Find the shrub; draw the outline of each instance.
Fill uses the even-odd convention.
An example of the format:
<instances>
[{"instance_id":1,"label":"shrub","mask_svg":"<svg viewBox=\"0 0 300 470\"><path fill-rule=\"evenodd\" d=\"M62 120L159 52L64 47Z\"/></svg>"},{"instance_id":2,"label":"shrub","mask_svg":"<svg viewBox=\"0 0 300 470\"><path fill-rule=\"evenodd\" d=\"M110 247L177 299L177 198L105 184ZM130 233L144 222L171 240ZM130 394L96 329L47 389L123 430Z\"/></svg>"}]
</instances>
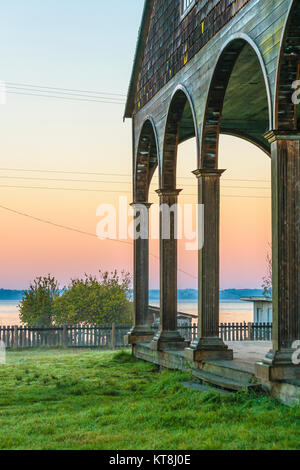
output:
<instances>
[{"instance_id":1,"label":"shrub","mask_svg":"<svg viewBox=\"0 0 300 470\"><path fill-rule=\"evenodd\" d=\"M54 304L55 320L57 324L76 324L80 323L91 324L106 324L114 321L119 324L132 323L132 311L131 304L129 300L129 291L130 279L129 274L122 272L120 275L115 271L111 273L100 273L99 279L95 276L87 275L82 279L73 279L68 287L65 288L61 296L56 298Z\"/></svg>"},{"instance_id":2,"label":"shrub","mask_svg":"<svg viewBox=\"0 0 300 470\"><path fill-rule=\"evenodd\" d=\"M28 290L25 290L23 297L19 306L20 316L21 321L29 326L51 326L53 322L54 312L54 302L59 296L59 286L55 278L49 275L46 277L37 277L30 285Z\"/></svg>"}]
</instances>

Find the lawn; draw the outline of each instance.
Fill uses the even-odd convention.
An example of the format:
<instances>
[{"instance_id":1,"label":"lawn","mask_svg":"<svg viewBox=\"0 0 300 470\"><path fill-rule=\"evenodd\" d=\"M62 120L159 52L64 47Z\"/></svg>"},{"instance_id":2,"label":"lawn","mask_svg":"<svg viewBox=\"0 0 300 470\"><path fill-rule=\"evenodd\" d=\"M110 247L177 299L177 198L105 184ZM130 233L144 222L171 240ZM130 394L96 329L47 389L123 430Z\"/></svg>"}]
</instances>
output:
<instances>
[{"instance_id":1,"label":"lawn","mask_svg":"<svg viewBox=\"0 0 300 470\"><path fill-rule=\"evenodd\" d=\"M160 373L156 366L135 360L128 352L111 352L60 350L37 350L25 352L8 352L8 365L0 365L0 449L146 449L160 450L225 449L300 449L300 407L289 408L269 398L257 395L236 394L230 397L208 392L202 393L184 388L180 383L189 377L188 373L164 371Z\"/></svg>"}]
</instances>

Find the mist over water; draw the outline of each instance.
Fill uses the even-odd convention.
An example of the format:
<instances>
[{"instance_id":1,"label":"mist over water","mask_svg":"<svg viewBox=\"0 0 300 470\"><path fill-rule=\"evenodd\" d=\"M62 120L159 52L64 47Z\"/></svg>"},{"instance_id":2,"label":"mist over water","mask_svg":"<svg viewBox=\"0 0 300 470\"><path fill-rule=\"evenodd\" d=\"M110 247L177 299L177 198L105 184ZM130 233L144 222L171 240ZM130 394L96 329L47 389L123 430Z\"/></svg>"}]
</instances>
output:
<instances>
[{"instance_id":1,"label":"mist over water","mask_svg":"<svg viewBox=\"0 0 300 470\"><path fill-rule=\"evenodd\" d=\"M0 301L0 326L11 326L20 325L21 323L19 319L19 312L18 307L19 301L13 300L11 301Z\"/></svg>"},{"instance_id":2,"label":"mist over water","mask_svg":"<svg viewBox=\"0 0 300 470\"><path fill-rule=\"evenodd\" d=\"M248 323L253 321L253 304L251 303L240 301L220 301L220 323L239 323L244 322ZM197 301L178 301L178 311L184 313L198 314L198 306ZM158 306L160 302L154 301L150 301L151 305Z\"/></svg>"}]
</instances>

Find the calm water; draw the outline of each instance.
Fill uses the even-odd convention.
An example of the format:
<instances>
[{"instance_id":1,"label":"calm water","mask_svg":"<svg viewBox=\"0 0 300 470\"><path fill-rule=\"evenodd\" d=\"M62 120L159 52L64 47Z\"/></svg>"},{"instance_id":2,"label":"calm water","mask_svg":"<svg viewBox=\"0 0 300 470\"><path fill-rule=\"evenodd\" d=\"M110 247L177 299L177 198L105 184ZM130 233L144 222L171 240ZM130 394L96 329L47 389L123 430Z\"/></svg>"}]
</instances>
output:
<instances>
[{"instance_id":1,"label":"calm water","mask_svg":"<svg viewBox=\"0 0 300 470\"><path fill-rule=\"evenodd\" d=\"M229 302L221 302L220 307L220 322L226 323L237 322L249 322L253 321L253 304L244 302ZM19 302L15 301L0 301L0 325L15 325L19 324L19 314L17 306ZM197 302L186 301L178 303L178 311L186 313L190 313L197 314ZM155 306L159 304L153 301L151 305Z\"/></svg>"},{"instance_id":2,"label":"calm water","mask_svg":"<svg viewBox=\"0 0 300 470\"><path fill-rule=\"evenodd\" d=\"M253 322L253 304L251 303L239 301L224 301L220 303L220 323L230 323ZM198 306L196 301L190 302L191 301L178 302L178 311L185 313L197 314ZM154 301L150 301L150 305L157 306L160 304Z\"/></svg>"},{"instance_id":3,"label":"calm water","mask_svg":"<svg viewBox=\"0 0 300 470\"><path fill-rule=\"evenodd\" d=\"M14 325L18 325L20 324L19 317L18 305L19 301L0 301L0 325L4 326L7 325L11 326Z\"/></svg>"},{"instance_id":4,"label":"calm water","mask_svg":"<svg viewBox=\"0 0 300 470\"><path fill-rule=\"evenodd\" d=\"M253 305L254 304L240 301L224 301L220 303L220 323L228 323L253 322ZM191 303L187 302L180 302L178 305L178 311L185 313L190 313L197 314L198 307L196 302Z\"/></svg>"}]
</instances>

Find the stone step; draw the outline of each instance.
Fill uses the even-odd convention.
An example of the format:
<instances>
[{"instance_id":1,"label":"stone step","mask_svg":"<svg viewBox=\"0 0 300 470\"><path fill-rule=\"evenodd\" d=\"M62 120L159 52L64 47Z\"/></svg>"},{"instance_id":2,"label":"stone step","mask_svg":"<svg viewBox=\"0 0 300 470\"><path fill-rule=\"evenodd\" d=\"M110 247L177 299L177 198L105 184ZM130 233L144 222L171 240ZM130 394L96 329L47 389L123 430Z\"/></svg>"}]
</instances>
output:
<instances>
[{"instance_id":1,"label":"stone step","mask_svg":"<svg viewBox=\"0 0 300 470\"><path fill-rule=\"evenodd\" d=\"M261 388L258 384L238 382L228 378L210 373L203 370L197 369L193 369L192 374L193 378L195 378L199 380L203 383L207 384L227 390L234 391L241 391L258 390Z\"/></svg>"},{"instance_id":2,"label":"stone step","mask_svg":"<svg viewBox=\"0 0 300 470\"><path fill-rule=\"evenodd\" d=\"M234 393L233 392L226 390L220 389L222 388L217 388L210 386L197 383L189 382L182 382L182 385L186 388L194 390L201 392L215 392L224 395L231 395Z\"/></svg>"},{"instance_id":3,"label":"stone step","mask_svg":"<svg viewBox=\"0 0 300 470\"><path fill-rule=\"evenodd\" d=\"M254 371L252 372L242 363L238 363L235 361L209 361L204 363L200 370L202 370L217 376L220 376L238 383L249 384L253 383L253 384L257 383L254 373Z\"/></svg>"}]
</instances>

